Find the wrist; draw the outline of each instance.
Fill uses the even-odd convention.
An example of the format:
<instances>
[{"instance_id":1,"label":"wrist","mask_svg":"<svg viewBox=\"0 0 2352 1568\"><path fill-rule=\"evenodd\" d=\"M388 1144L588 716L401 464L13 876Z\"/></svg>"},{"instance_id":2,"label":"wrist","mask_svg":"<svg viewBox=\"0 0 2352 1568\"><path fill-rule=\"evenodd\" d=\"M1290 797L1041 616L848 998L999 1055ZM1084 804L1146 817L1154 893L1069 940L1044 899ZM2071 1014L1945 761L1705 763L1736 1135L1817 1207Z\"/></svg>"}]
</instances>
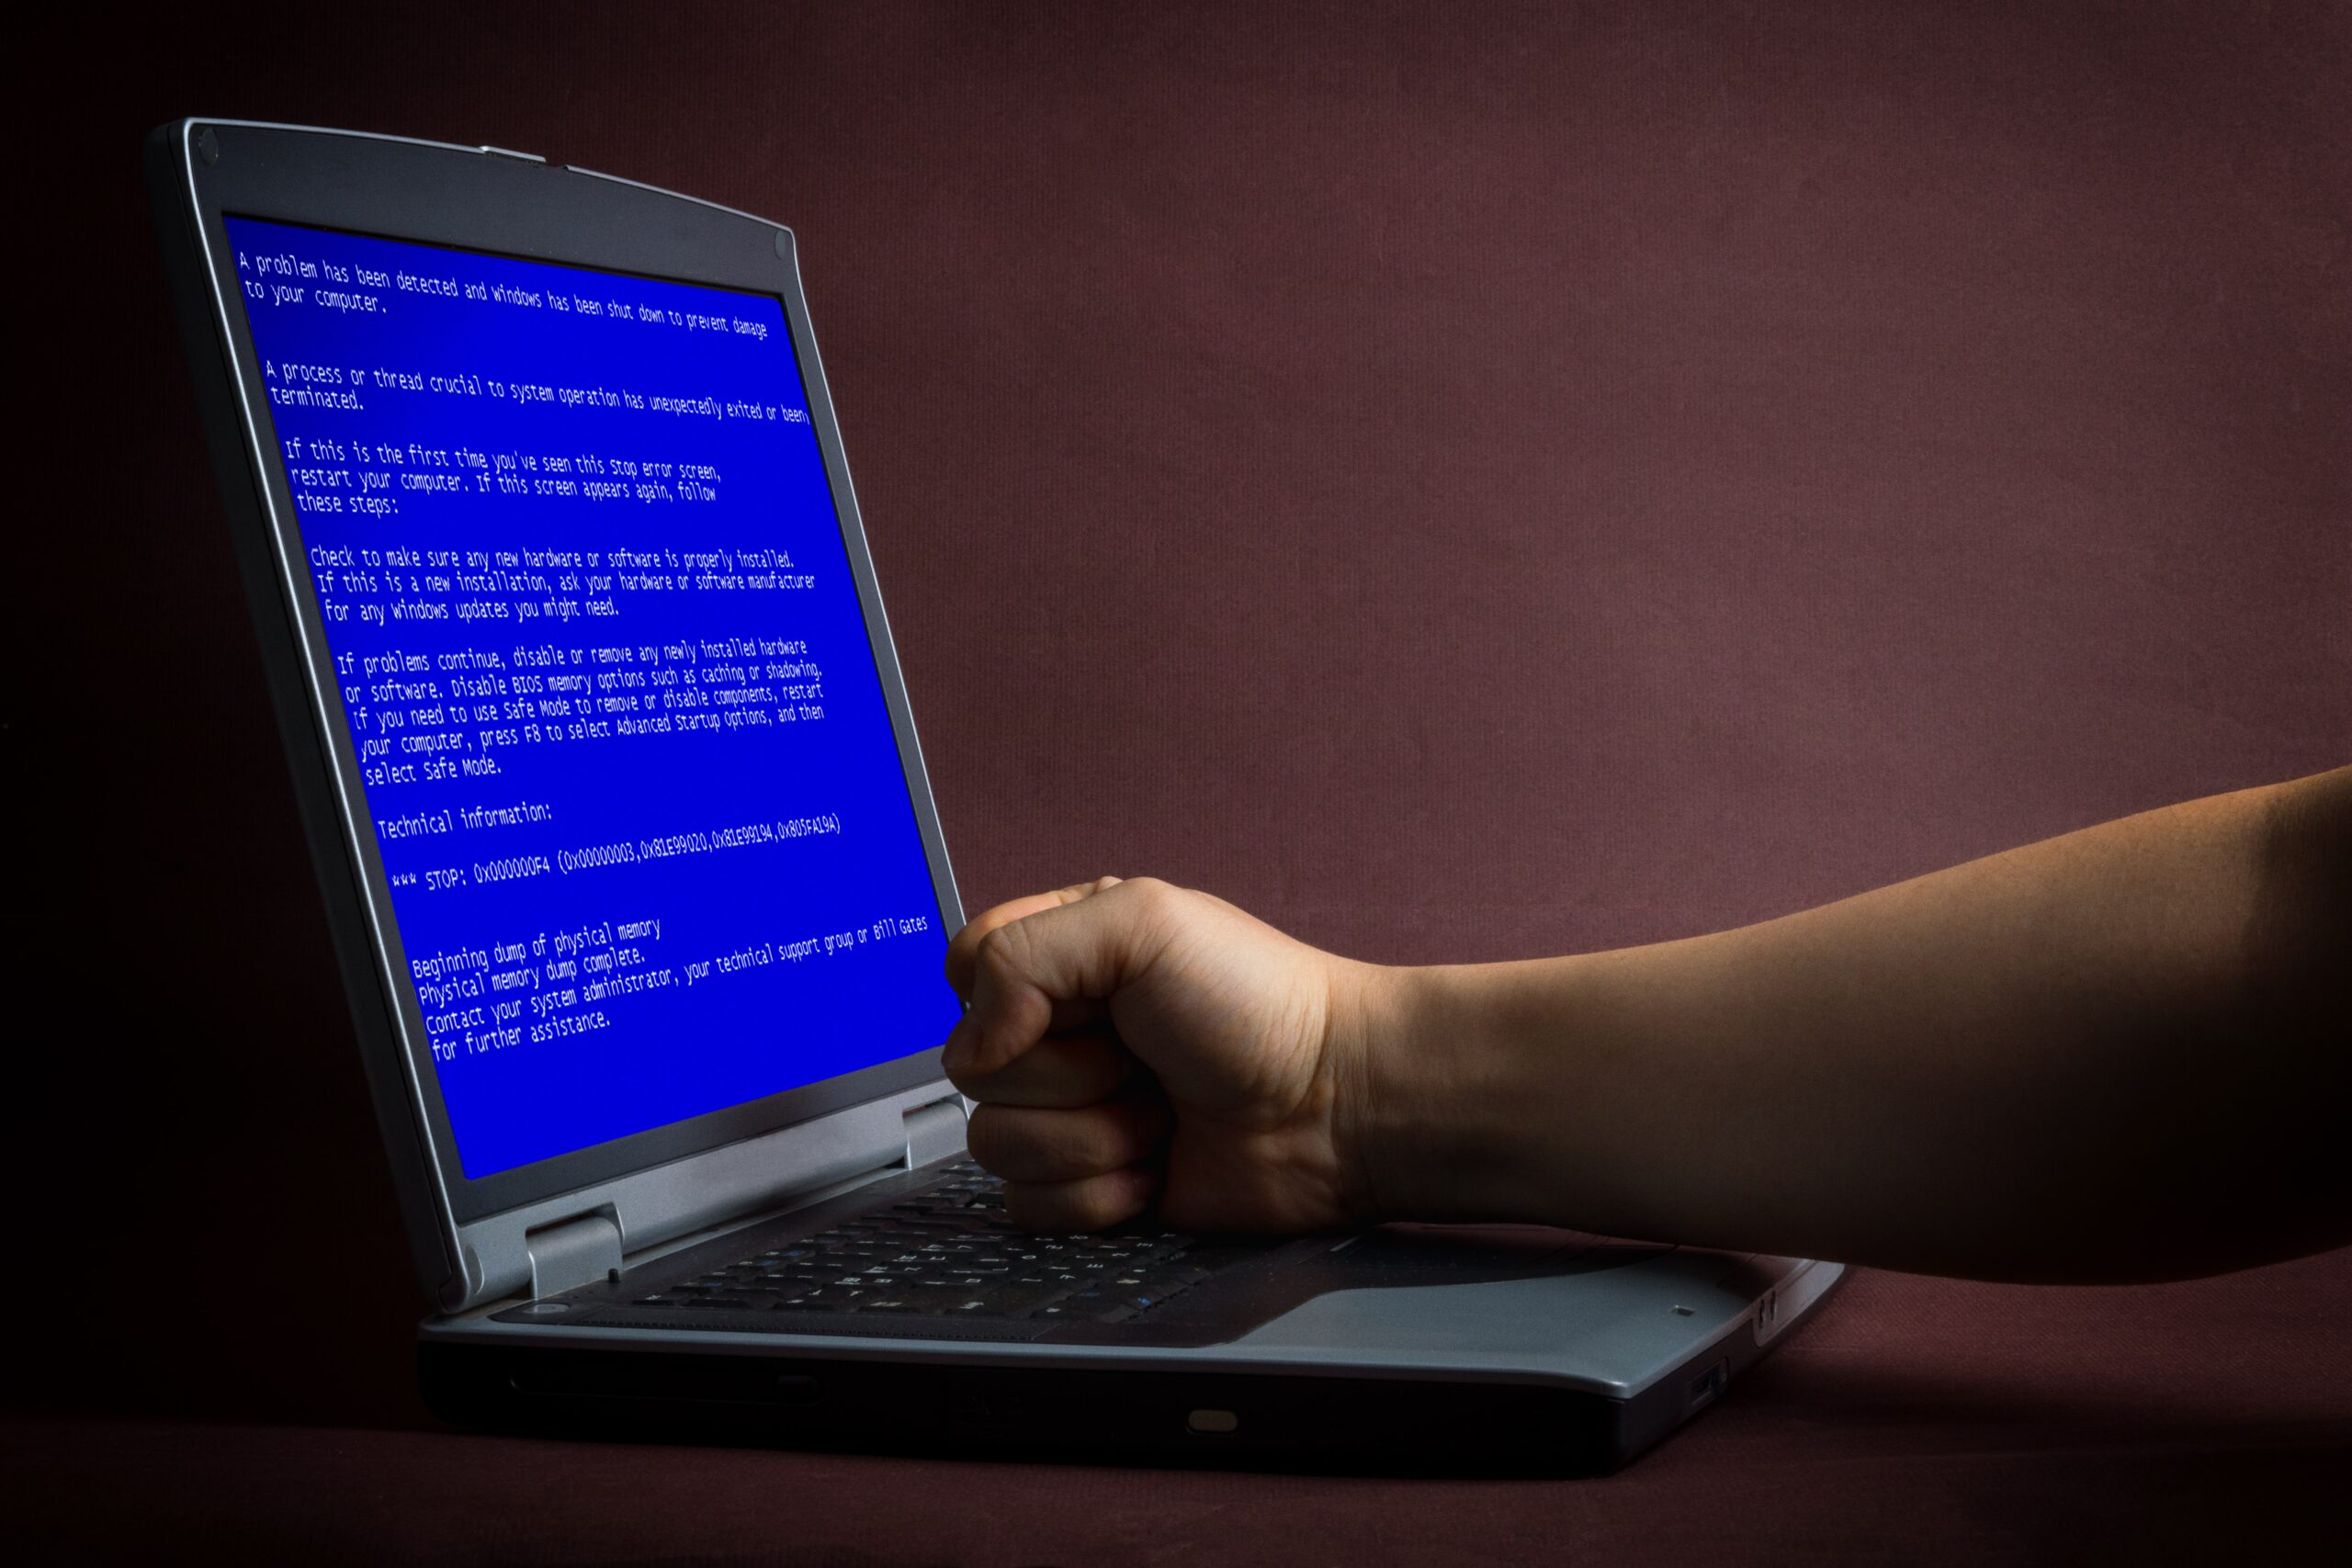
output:
<instances>
[{"instance_id":1,"label":"wrist","mask_svg":"<svg viewBox=\"0 0 2352 1568\"><path fill-rule=\"evenodd\" d=\"M1392 1160L1386 1150L1394 1134L1387 1124L1395 1092L1388 1056L1393 1053L1401 977L1408 971L1344 959L1334 961L1325 1021L1324 1058L1330 1086L1328 1133L1338 1178L1340 1203L1352 1224L1372 1224L1404 1217L1397 1208Z\"/></svg>"},{"instance_id":2,"label":"wrist","mask_svg":"<svg viewBox=\"0 0 2352 1568\"><path fill-rule=\"evenodd\" d=\"M1481 1000L1487 986L1485 966L1388 967L1356 964L1334 984L1333 1042L1340 1065L1333 1143L1351 1206L1362 1223L1504 1219L1524 1201L1524 1190L1510 1176L1509 1054Z\"/></svg>"}]
</instances>

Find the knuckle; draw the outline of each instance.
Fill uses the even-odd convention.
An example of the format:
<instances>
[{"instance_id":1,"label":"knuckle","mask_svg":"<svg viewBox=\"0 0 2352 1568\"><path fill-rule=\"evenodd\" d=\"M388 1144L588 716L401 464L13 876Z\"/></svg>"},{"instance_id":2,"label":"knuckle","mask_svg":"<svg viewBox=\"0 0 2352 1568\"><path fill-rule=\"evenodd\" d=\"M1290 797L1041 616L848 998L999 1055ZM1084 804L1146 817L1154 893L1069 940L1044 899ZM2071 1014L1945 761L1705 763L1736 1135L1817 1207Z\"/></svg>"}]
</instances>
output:
<instances>
[{"instance_id":1,"label":"knuckle","mask_svg":"<svg viewBox=\"0 0 2352 1568\"><path fill-rule=\"evenodd\" d=\"M1096 1230L1114 1222L1113 1206L1103 1190L1105 1183L1098 1179L1091 1179L1078 1184L1062 1193L1061 1222L1070 1229L1080 1231Z\"/></svg>"},{"instance_id":2,"label":"knuckle","mask_svg":"<svg viewBox=\"0 0 2352 1568\"><path fill-rule=\"evenodd\" d=\"M1068 1179L1093 1176L1124 1162L1116 1132L1097 1113L1087 1113L1065 1119L1055 1130L1059 1135L1039 1148L1039 1162L1047 1174Z\"/></svg>"},{"instance_id":3,"label":"knuckle","mask_svg":"<svg viewBox=\"0 0 2352 1568\"><path fill-rule=\"evenodd\" d=\"M1158 877L1146 876L1127 880L1118 886L1125 899L1147 919L1161 919L1171 913L1183 901L1183 890Z\"/></svg>"},{"instance_id":4,"label":"knuckle","mask_svg":"<svg viewBox=\"0 0 2352 1568\"><path fill-rule=\"evenodd\" d=\"M984 980L1001 992L1011 985L1021 983L1021 938L1012 935L1019 923L1014 920L1012 926L999 926L981 939L971 953L971 972L976 981Z\"/></svg>"},{"instance_id":5,"label":"knuckle","mask_svg":"<svg viewBox=\"0 0 2352 1568\"><path fill-rule=\"evenodd\" d=\"M1072 1177L1094 1175L1125 1163L1125 1136L1115 1121L1097 1114L1091 1116L1075 1129L1063 1160Z\"/></svg>"},{"instance_id":6,"label":"knuckle","mask_svg":"<svg viewBox=\"0 0 2352 1568\"><path fill-rule=\"evenodd\" d=\"M1024 942L1019 933L1020 922L1014 921L990 931L980 938L974 952L975 969L1000 981L1018 978L1021 968L1021 956Z\"/></svg>"},{"instance_id":7,"label":"knuckle","mask_svg":"<svg viewBox=\"0 0 2352 1568\"><path fill-rule=\"evenodd\" d=\"M1095 1229L1116 1224L1130 1219L1143 1207L1146 1179L1131 1168L1122 1168L1089 1184L1095 1204L1096 1213L1091 1223Z\"/></svg>"}]
</instances>

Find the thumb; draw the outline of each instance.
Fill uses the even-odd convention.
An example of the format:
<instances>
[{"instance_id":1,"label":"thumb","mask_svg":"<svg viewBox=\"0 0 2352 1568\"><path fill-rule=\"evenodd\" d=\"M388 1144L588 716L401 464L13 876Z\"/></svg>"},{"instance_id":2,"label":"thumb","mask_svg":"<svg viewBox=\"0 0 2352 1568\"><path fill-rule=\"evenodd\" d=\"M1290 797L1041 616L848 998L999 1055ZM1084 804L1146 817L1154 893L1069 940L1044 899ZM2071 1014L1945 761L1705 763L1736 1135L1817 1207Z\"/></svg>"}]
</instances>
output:
<instances>
[{"instance_id":1,"label":"thumb","mask_svg":"<svg viewBox=\"0 0 2352 1568\"><path fill-rule=\"evenodd\" d=\"M1107 875L1098 879L1001 903L970 919L950 942L945 956L945 973L953 989L967 998L973 987L978 945L994 931L1030 915L1071 904L1117 886L1121 878Z\"/></svg>"},{"instance_id":2,"label":"thumb","mask_svg":"<svg viewBox=\"0 0 2352 1568\"><path fill-rule=\"evenodd\" d=\"M968 1011L954 1028L943 1050L942 1067L959 1079L977 1078L1003 1069L1070 1019L1099 1014L1101 1005L1149 965L1165 942L1164 930L1150 915L1161 885L1146 879L1041 896L1057 901L988 928L970 947Z\"/></svg>"}]
</instances>

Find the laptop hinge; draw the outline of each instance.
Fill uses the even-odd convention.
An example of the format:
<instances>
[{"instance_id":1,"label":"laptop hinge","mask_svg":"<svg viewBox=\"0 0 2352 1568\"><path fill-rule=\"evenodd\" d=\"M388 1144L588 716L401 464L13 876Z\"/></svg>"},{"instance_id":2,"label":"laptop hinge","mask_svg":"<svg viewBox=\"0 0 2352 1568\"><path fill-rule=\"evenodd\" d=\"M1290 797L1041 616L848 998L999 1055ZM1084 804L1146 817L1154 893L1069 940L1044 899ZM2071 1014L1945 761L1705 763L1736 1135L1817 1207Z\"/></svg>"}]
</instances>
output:
<instances>
[{"instance_id":1,"label":"laptop hinge","mask_svg":"<svg viewBox=\"0 0 2352 1568\"><path fill-rule=\"evenodd\" d=\"M623 1238L616 1216L610 1206L526 1232L525 1241L531 1273L530 1294L534 1300L571 1290L605 1277L623 1265Z\"/></svg>"},{"instance_id":2,"label":"laptop hinge","mask_svg":"<svg viewBox=\"0 0 2352 1568\"><path fill-rule=\"evenodd\" d=\"M906 1139L905 1168L911 1170L955 1153L965 1146L968 1107L959 1093L910 1109L902 1114Z\"/></svg>"}]
</instances>

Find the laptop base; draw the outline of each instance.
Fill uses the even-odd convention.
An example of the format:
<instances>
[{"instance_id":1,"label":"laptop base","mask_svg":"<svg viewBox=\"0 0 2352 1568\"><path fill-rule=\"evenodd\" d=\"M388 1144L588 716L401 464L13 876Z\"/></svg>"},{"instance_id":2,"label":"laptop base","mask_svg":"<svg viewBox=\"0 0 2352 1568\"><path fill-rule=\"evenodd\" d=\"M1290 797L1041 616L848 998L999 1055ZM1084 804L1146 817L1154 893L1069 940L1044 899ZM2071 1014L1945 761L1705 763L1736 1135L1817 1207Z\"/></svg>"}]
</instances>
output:
<instances>
[{"instance_id":1,"label":"laptop base","mask_svg":"<svg viewBox=\"0 0 2352 1568\"><path fill-rule=\"evenodd\" d=\"M1034 1461L1253 1467L1372 1474L1597 1475L1619 1468L1706 1407L1820 1305L1844 1276L1837 1266L1757 1258L1741 1265L1757 1303L1714 1333L1700 1333L1643 1385L1619 1397L1543 1370L1532 1354L1514 1367L1491 1362L1476 1374L1438 1356L1419 1369L1340 1352L1269 1358L1257 1367L1216 1349L1102 1351L1087 1361L1019 1348L866 1340L526 1327L473 1318L428 1320L419 1333L419 1377L429 1407L445 1421L491 1431L611 1440L684 1441Z\"/></svg>"},{"instance_id":2,"label":"laptop base","mask_svg":"<svg viewBox=\"0 0 2352 1568\"><path fill-rule=\"evenodd\" d=\"M1246 1466L1371 1473L1598 1474L1639 1449L1638 1429L1660 1417L1628 1402L1538 1386L1299 1375L911 1365L865 1360L655 1352L533 1350L424 1342L420 1347L420 1380L433 1413L457 1425L537 1436L861 1450L944 1457L1199 1466ZM1651 1441L1680 1420L1671 1412Z\"/></svg>"}]
</instances>

